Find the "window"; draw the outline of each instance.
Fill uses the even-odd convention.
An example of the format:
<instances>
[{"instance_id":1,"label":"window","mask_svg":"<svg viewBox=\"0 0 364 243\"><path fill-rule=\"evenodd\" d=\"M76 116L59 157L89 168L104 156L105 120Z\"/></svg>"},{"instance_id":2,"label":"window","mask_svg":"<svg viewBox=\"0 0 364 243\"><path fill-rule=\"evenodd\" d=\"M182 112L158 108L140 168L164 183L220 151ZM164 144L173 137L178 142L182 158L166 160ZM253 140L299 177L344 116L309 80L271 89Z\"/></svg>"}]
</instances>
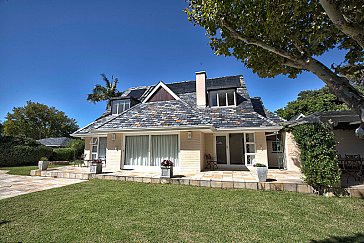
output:
<instances>
[{"instance_id":1,"label":"window","mask_svg":"<svg viewBox=\"0 0 364 243\"><path fill-rule=\"evenodd\" d=\"M234 106L236 106L236 94L234 89L229 89L227 90L221 90L209 91L208 95L209 99L209 106L212 107Z\"/></svg>"},{"instance_id":2,"label":"window","mask_svg":"<svg viewBox=\"0 0 364 243\"><path fill-rule=\"evenodd\" d=\"M245 157L246 165L251 165L255 164L256 156L256 149L255 138L255 134L253 133L246 133L244 134L245 140L245 152L246 150Z\"/></svg>"},{"instance_id":3,"label":"window","mask_svg":"<svg viewBox=\"0 0 364 243\"><path fill-rule=\"evenodd\" d=\"M160 163L164 160L171 160L175 166L179 166L178 157L179 148L178 145L178 135L141 135L139 136L126 136L125 141L125 165L130 166L160 166Z\"/></svg>"},{"instance_id":4,"label":"window","mask_svg":"<svg viewBox=\"0 0 364 243\"><path fill-rule=\"evenodd\" d=\"M272 141L272 152L274 153L278 153L282 152L281 144L280 141Z\"/></svg>"},{"instance_id":5,"label":"window","mask_svg":"<svg viewBox=\"0 0 364 243\"><path fill-rule=\"evenodd\" d=\"M107 139L106 137L99 137L101 138L93 137L90 142L91 148L91 158L92 160L99 159L106 159L106 155Z\"/></svg>"},{"instance_id":6,"label":"window","mask_svg":"<svg viewBox=\"0 0 364 243\"><path fill-rule=\"evenodd\" d=\"M113 101L112 102L112 114L119 114L126 110L130 108L130 100L115 100Z\"/></svg>"}]
</instances>

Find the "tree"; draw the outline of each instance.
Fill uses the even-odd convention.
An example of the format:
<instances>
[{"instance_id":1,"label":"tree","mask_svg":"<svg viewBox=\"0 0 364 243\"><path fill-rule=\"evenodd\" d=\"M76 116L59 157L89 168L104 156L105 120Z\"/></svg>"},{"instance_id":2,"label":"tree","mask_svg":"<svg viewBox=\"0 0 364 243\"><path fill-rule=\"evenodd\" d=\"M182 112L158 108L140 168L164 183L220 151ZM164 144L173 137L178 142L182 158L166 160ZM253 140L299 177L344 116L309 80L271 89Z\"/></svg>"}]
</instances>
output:
<instances>
[{"instance_id":1,"label":"tree","mask_svg":"<svg viewBox=\"0 0 364 243\"><path fill-rule=\"evenodd\" d=\"M185 11L188 15L189 20L195 25L199 25L205 29L210 40L210 45L217 55L235 56L261 77L272 77L282 74L294 78L303 71L310 71L325 82L331 92L360 115L361 121L360 129L364 132L364 96L358 90L353 87L348 78L340 75L319 61L317 57L329 50L337 47L341 49L347 50L343 64L350 64L363 67L364 55L364 34L363 0L324 0L302 1L276 0L265 1L257 0L187 0L189 5Z\"/></svg>"},{"instance_id":2,"label":"tree","mask_svg":"<svg viewBox=\"0 0 364 243\"><path fill-rule=\"evenodd\" d=\"M281 117L287 120L291 119L293 116L301 114L301 113L305 115L309 115L315 112L331 111L342 110L346 110L349 108L334 95L330 93L328 87L324 87L318 90L309 90L303 91L299 93L297 99L288 103L285 107L277 110L276 113Z\"/></svg>"},{"instance_id":3,"label":"tree","mask_svg":"<svg viewBox=\"0 0 364 243\"><path fill-rule=\"evenodd\" d=\"M111 105L111 98L119 96L123 93L117 90L118 79L112 77L112 82L109 81L105 74L101 74L102 79L105 83L105 86L98 84L94 87L91 94L88 94L87 100L94 103L102 101L107 101L107 110Z\"/></svg>"},{"instance_id":4,"label":"tree","mask_svg":"<svg viewBox=\"0 0 364 243\"><path fill-rule=\"evenodd\" d=\"M6 120L4 123L4 134L10 136L20 136L22 135L30 138L37 139L45 138L50 137L55 137L68 136L79 128L75 120L66 116L64 112L58 110L54 107L49 107L46 105L30 101L27 101L27 104L23 107L14 107L11 113L7 113Z\"/></svg>"},{"instance_id":5,"label":"tree","mask_svg":"<svg viewBox=\"0 0 364 243\"><path fill-rule=\"evenodd\" d=\"M3 125L0 120L0 137L3 133Z\"/></svg>"}]
</instances>

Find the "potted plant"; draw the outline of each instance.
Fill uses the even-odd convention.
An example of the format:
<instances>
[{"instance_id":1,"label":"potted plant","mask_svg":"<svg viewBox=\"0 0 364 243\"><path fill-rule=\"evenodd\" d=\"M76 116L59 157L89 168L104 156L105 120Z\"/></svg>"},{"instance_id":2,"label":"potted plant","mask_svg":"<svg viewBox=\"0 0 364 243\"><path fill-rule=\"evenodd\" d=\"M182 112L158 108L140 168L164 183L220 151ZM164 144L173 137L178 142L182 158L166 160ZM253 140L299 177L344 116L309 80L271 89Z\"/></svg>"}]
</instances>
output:
<instances>
[{"instance_id":1,"label":"potted plant","mask_svg":"<svg viewBox=\"0 0 364 243\"><path fill-rule=\"evenodd\" d=\"M47 170L49 163L48 158L46 157L41 157L38 163L38 166L39 170L43 171Z\"/></svg>"},{"instance_id":2,"label":"potted plant","mask_svg":"<svg viewBox=\"0 0 364 243\"><path fill-rule=\"evenodd\" d=\"M172 178L173 176L173 162L169 160L163 160L161 163L161 177L164 178Z\"/></svg>"},{"instance_id":3,"label":"potted plant","mask_svg":"<svg viewBox=\"0 0 364 243\"><path fill-rule=\"evenodd\" d=\"M90 172L95 174L99 174L102 173L102 160L100 159L96 159L98 160L93 160L90 164Z\"/></svg>"},{"instance_id":4,"label":"potted plant","mask_svg":"<svg viewBox=\"0 0 364 243\"><path fill-rule=\"evenodd\" d=\"M256 167L256 170L259 183L260 182L265 182L267 179L268 169L266 165L265 164L257 163L253 165L255 166L253 167Z\"/></svg>"}]
</instances>

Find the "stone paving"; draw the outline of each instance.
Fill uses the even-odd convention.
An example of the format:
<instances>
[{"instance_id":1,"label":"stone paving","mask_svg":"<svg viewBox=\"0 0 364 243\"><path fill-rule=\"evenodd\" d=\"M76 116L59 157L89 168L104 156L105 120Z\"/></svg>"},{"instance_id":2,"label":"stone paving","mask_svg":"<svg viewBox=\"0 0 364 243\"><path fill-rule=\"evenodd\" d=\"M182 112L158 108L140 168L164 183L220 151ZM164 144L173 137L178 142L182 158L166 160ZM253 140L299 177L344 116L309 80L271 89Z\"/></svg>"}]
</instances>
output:
<instances>
[{"instance_id":1,"label":"stone paving","mask_svg":"<svg viewBox=\"0 0 364 243\"><path fill-rule=\"evenodd\" d=\"M38 175L52 177L84 179L88 179L100 177L103 175L107 176L113 176L153 178L160 178L160 172L155 171L151 172L134 170L122 170L115 172L104 171L102 175L93 175L89 172L89 168L85 167L63 166L65 167L52 168L41 172L36 170L32 171L32 175ZM225 170L220 170L197 172L175 172L174 174L175 178L195 180L208 180L227 181L250 182L258 182L254 172L254 167L249 170L241 170L237 171ZM303 183L302 177L300 172L280 170L269 170L268 175L268 181L284 183Z\"/></svg>"},{"instance_id":2,"label":"stone paving","mask_svg":"<svg viewBox=\"0 0 364 243\"><path fill-rule=\"evenodd\" d=\"M3 199L13 197L24 194L55 188L73 184L78 183L85 181L86 180L57 178L41 177L23 176L6 174L7 170L0 170L0 200Z\"/></svg>"},{"instance_id":3,"label":"stone paving","mask_svg":"<svg viewBox=\"0 0 364 243\"><path fill-rule=\"evenodd\" d=\"M122 170L115 172L111 172L105 171L101 174L91 174L88 167L80 167L66 166L64 167L52 168L46 171L33 170L30 175L37 176L59 178L82 179L90 179L95 178L99 179L114 180L130 181L148 183L177 184L216 188L241 189L267 190L280 191L287 191L303 193L315 193L312 187L304 183L301 172L269 169L267 182L258 182L256 177L255 168L249 168L249 170L240 171L222 170L195 172L175 172L173 178L160 178L160 172L150 172L134 170ZM359 185L351 186L341 190L342 195L364 198L364 185L360 182Z\"/></svg>"}]
</instances>

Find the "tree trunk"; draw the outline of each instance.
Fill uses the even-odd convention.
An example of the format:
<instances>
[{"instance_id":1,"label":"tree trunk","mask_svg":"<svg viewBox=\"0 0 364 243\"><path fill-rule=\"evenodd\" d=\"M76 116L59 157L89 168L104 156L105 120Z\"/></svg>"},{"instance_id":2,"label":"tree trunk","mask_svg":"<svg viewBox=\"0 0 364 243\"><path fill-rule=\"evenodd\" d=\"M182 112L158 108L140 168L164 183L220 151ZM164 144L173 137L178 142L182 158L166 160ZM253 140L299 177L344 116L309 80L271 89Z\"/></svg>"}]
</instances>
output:
<instances>
[{"instance_id":1,"label":"tree trunk","mask_svg":"<svg viewBox=\"0 0 364 243\"><path fill-rule=\"evenodd\" d=\"M364 29L362 26L351 23L346 20L343 15L339 8L336 4L334 0L320 0L320 3L323 8L331 20L336 26L336 27L344 33L349 36L353 39L364 49Z\"/></svg>"},{"instance_id":2,"label":"tree trunk","mask_svg":"<svg viewBox=\"0 0 364 243\"><path fill-rule=\"evenodd\" d=\"M361 124L360 127L364 128L364 96L356 89L350 84L348 79L344 77L340 77L337 75L323 64L316 59L310 58L308 63L306 63L305 68L309 71L313 73L323 81L326 83L332 93L336 95L337 97L348 105L348 107L355 111L359 116L361 120Z\"/></svg>"}]
</instances>

